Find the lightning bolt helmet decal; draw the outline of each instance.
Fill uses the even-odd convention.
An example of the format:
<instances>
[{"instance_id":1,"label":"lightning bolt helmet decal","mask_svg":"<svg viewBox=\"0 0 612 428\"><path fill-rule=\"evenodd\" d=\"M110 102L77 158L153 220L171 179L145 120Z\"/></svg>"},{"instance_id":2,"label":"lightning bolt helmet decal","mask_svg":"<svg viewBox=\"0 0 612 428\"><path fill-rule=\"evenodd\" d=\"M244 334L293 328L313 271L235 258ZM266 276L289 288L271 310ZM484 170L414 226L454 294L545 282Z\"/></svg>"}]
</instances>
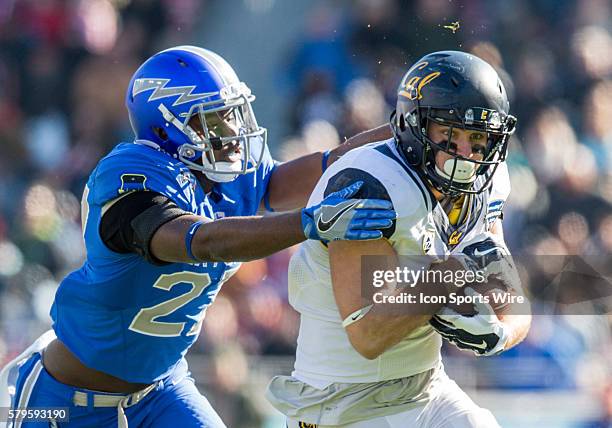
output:
<instances>
[{"instance_id":1,"label":"lightning bolt helmet decal","mask_svg":"<svg viewBox=\"0 0 612 428\"><path fill-rule=\"evenodd\" d=\"M209 92L193 94L196 86L187 86L169 87L165 86L170 82L170 79L155 79L141 78L135 80L132 89L132 97L150 90L154 90L147 101L150 102L156 100L180 95L171 106L176 106L181 104L211 97L217 94L217 92Z\"/></svg>"}]
</instances>

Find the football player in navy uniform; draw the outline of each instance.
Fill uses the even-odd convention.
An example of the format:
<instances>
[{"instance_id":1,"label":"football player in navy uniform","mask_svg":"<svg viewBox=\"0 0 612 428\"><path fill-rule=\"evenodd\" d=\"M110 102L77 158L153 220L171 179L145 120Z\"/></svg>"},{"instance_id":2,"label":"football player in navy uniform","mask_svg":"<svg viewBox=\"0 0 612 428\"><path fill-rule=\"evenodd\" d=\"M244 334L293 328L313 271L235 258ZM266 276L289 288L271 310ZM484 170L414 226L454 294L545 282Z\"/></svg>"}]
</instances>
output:
<instances>
[{"instance_id":1,"label":"football player in navy uniform","mask_svg":"<svg viewBox=\"0 0 612 428\"><path fill-rule=\"evenodd\" d=\"M367 279L363 278L365 256L384 256L387 271L402 266L414 272L465 273L464 264L450 255L462 254L475 260L484 255L502 254L506 251L501 234L501 208L511 189L505 160L509 138L517 121L510 114L505 89L495 70L483 60L464 52L443 51L426 55L409 69L399 85L396 111L391 116L390 128L378 128L379 133L391 128L388 139L352 150L335 163L322 175L307 205L315 205L334 192L354 183L363 183L356 195L390 200L398 214L393 226L384 231L384 239L359 242L332 242L327 246L307 240L291 258L289 269L289 301L301 316L295 367L291 376L275 376L266 393L272 404L287 417L287 428L311 426L352 428L439 427L491 428L499 426L490 412L477 406L444 372L440 351L442 336L463 349L468 349L479 355L494 355L515 345L525 337L531 321L528 313L497 317L485 300L474 305L479 312L465 316L444 304L445 299L459 290L450 279L420 279L402 287L399 280L385 279L379 300L366 294ZM508 282L509 292L520 295L519 283ZM415 302L400 300L407 288ZM470 287L465 293L478 293ZM436 297L421 300L419 296Z\"/></svg>"},{"instance_id":2,"label":"football player in navy uniform","mask_svg":"<svg viewBox=\"0 0 612 428\"><path fill-rule=\"evenodd\" d=\"M266 145L266 129L259 126L251 107L254 96L225 60L213 52L193 46L182 46L165 50L151 57L136 71L129 84L125 100L136 141L117 145L91 172L82 199L82 224L87 253L85 264L62 280L51 309L53 328L3 370L0 380L5 398L0 405L16 408L67 408L70 420L48 417L50 426L106 427L224 427L220 418L197 390L189 374L184 355L198 337L206 309L213 302L223 283L239 268L240 262L263 257L306 240L378 239L396 216L389 201L351 198L364 183L353 183L307 209L301 209L324 168L350 147L341 146L331 152L311 154L284 164L274 163ZM263 216L255 216L264 205L269 210L286 211ZM12 420L14 427L30 426L31 420Z\"/></svg>"}]
</instances>

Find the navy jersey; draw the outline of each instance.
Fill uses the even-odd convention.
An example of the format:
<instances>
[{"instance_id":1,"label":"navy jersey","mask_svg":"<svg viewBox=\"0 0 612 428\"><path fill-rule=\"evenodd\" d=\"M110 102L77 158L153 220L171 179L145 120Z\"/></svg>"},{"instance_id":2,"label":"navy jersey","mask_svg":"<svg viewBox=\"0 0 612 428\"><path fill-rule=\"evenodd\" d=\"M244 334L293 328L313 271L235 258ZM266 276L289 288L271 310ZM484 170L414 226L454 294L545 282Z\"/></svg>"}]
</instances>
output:
<instances>
[{"instance_id":1,"label":"navy jersey","mask_svg":"<svg viewBox=\"0 0 612 428\"><path fill-rule=\"evenodd\" d=\"M51 311L53 326L58 338L87 366L130 382L151 383L169 374L197 338L206 309L214 300L222 285L239 267L239 263L205 263L195 264L177 263L154 265L135 253L122 254L111 251L102 241L99 232L101 217L111 202L132 191L153 191L168 197L182 209L213 220L225 216L248 216L256 213L266 191L274 164L268 151L257 171L239 177L231 182L216 185L208 196L186 166L168 155L144 144L130 143L119 145L97 165L88 180L82 200L82 218L87 257L82 267L68 275L60 284Z\"/></svg>"}]
</instances>

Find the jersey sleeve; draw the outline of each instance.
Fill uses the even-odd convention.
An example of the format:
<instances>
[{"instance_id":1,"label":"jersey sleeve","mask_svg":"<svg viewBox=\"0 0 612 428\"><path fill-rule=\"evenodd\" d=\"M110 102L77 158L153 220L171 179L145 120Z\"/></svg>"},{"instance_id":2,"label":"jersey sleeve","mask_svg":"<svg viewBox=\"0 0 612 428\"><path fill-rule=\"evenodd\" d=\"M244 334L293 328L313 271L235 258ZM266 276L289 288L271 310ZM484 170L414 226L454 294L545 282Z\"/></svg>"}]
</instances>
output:
<instances>
[{"instance_id":1,"label":"jersey sleeve","mask_svg":"<svg viewBox=\"0 0 612 428\"><path fill-rule=\"evenodd\" d=\"M158 193L170 199L180 208L186 211L195 212L194 183L195 178L183 164L174 161L166 155L155 151L147 147L141 147L135 144L131 144L132 147L125 147L116 149L99 163L94 174L90 189L91 202L103 206L109 202L130 192L141 191L150 191Z\"/></svg>"},{"instance_id":2,"label":"jersey sleeve","mask_svg":"<svg viewBox=\"0 0 612 428\"><path fill-rule=\"evenodd\" d=\"M150 250L150 243L155 233L161 226L174 219L189 213L179 208L169 199L165 196L153 191L129 192L125 197L120 198L103 214L99 228L100 237L106 246L113 251L119 253L136 253L143 257L152 264L161 265L165 263L155 258Z\"/></svg>"},{"instance_id":3,"label":"jersey sleeve","mask_svg":"<svg viewBox=\"0 0 612 428\"><path fill-rule=\"evenodd\" d=\"M321 202L324 197L357 181L363 181L364 183L355 197L362 198L379 198L391 201L397 216L392 227L385 231L384 235L399 254L415 254L417 246L414 242L419 241L418 248L420 255L420 244L427 219L428 212L432 203L430 195L422 183L418 182L415 173L407 168L389 147L393 143L390 141L357 148L350 151L332 164L324 173L311 194L307 206L312 206Z\"/></svg>"},{"instance_id":4,"label":"jersey sleeve","mask_svg":"<svg viewBox=\"0 0 612 428\"><path fill-rule=\"evenodd\" d=\"M345 168L330 178L324 191L325 198L330 194L360 181L364 183L355 195L351 198L373 199L381 199L391 201L391 197L382 183L378 179L368 172L355 168ZM390 239L395 230L395 220L390 228L384 229L383 236Z\"/></svg>"}]
</instances>

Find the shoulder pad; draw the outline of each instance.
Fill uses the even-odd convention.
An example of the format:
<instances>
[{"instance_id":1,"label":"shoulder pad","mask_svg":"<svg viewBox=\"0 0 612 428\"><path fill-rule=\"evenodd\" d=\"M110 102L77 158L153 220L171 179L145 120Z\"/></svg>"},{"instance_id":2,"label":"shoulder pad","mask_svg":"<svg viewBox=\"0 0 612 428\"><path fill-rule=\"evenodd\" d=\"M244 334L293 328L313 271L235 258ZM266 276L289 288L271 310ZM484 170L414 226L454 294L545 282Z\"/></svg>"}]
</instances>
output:
<instances>
[{"instance_id":1,"label":"shoulder pad","mask_svg":"<svg viewBox=\"0 0 612 428\"><path fill-rule=\"evenodd\" d=\"M111 153L101 160L95 170L90 190L90 202L101 205L130 191L153 191L165 195L184 209L191 210L191 203L196 180L185 165L166 154L150 147L132 143L118 145Z\"/></svg>"},{"instance_id":2,"label":"shoulder pad","mask_svg":"<svg viewBox=\"0 0 612 428\"><path fill-rule=\"evenodd\" d=\"M326 195L347 185L360 180L364 181L364 185L360 190L358 197L387 199L391 201L398 215L397 224L415 223L425 218L433 206L432 196L415 172L404 164L393 149L393 139L385 142L367 145L350 151L335 162L328 168L315 188L308 204L312 205L321 201Z\"/></svg>"}]
</instances>

